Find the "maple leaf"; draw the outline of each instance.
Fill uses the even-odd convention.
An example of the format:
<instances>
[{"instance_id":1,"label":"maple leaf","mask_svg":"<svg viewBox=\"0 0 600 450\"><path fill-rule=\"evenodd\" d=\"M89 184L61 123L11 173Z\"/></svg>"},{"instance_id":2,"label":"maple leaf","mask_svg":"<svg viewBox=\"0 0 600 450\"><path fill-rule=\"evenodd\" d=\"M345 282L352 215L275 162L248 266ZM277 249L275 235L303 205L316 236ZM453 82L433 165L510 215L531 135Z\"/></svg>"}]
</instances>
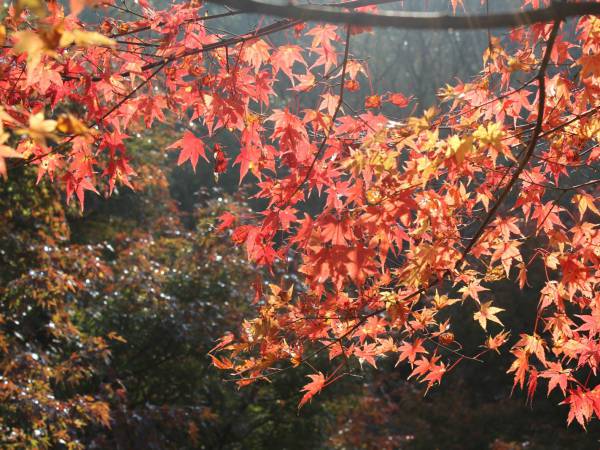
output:
<instances>
[{"instance_id":1,"label":"maple leaf","mask_svg":"<svg viewBox=\"0 0 600 450\"><path fill-rule=\"evenodd\" d=\"M62 166L61 155L54 154L50 154L41 158L38 162L38 172L37 177L36 184L39 184L44 175L48 175L48 176L53 182L56 171Z\"/></svg>"},{"instance_id":2,"label":"maple leaf","mask_svg":"<svg viewBox=\"0 0 600 450\"><path fill-rule=\"evenodd\" d=\"M382 103L381 101L381 97L377 95L371 95L373 96L368 96L365 100L365 108L369 108L373 109L380 108Z\"/></svg>"},{"instance_id":3,"label":"maple leaf","mask_svg":"<svg viewBox=\"0 0 600 450\"><path fill-rule=\"evenodd\" d=\"M65 30L60 37L59 46L63 48L73 44L83 47L98 46L116 47L116 41L97 32L92 32L79 29L74 29L72 30Z\"/></svg>"},{"instance_id":4,"label":"maple leaf","mask_svg":"<svg viewBox=\"0 0 600 450\"><path fill-rule=\"evenodd\" d=\"M425 358L426 357L422 357L416 361L415 366L408 378L410 379L414 376L421 378L427 374L432 368L432 364L429 359Z\"/></svg>"},{"instance_id":5,"label":"maple leaf","mask_svg":"<svg viewBox=\"0 0 600 450\"><path fill-rule=\"evenodd\" d=\"M80 178L75 177L72 173L67 173L65 176L66 185L67 203L69 203L74 193L79 200L81 212L84 209L85 191L88 190L98 194L98 192L88 177Z\"/></svg>"},{"instance_id":6,"label":"maple leaf","mask_svg":"<svg viewBox=\"0 0 600 450\"><path fill-rule=\"evenodd\" d=\"M350 224L347 220L339 220L331 215L327 215L322 221L322 236L325 242L330 242L334 245L347 245L347 240L351 240L353 236L351 229Z\"/></svg>"},{"instance_id":7,"label":"maple leaf","mask_svg":"<svg viewBox=\"0 0 600 450\"><path fill-rule=\"evenodd\" d=\"M522 262L521 254L518 248L521 242L513 241L504 241L499 244L496 249L491 259L492 264L495 260L500 260L505 270L506 276L508 277L510 273L510 269L513 261L518 262Z\"/></svg>"},{"instance_id":8,"label":"maple leaf","mask_svg":"<svg viewBox=\"0 0 600 450\"><path fill-rule=\"evenodd\" d=\"M556 206L554 202L550 201L545 204L541 203L535 206L531 217L537 220L536 234L542 230L548 232L552 230L555 227L565 228L558 214L563 211L563 208Z\"/></svg>"},{"instance_id":9,"label":"maple leaf","mask_svg":"<svg viewBox=\"0 0 600 450\"><path fill-rule=\"evenodd\" d=\"M448 148L446 153L446 157L454 157L458 164L462 164L467 154L469 154L473 149L473 138L469 137L462 139L456 135L452 135L448 140Z\"/></svg>"},{"instance_id":10,"label":"maple leaf","mask_svg":"<svg viewBox=\"0 0 600 450\"><path fill-rule=\"evenodd\" d=\"M365 344L362 348L357 346L354 350L354 355L359 359L359 363L362 367L363 362L367 362L369 364L374 368L377 368L375 357L378 353L375 343Z\"/></svg>"},{"instance_id":11,"label":"maple leaf","mask_svg":"<svg viewBox=\"0 0 600 450\"><path fill-rule=\"evenodd\" d=\"M277 48L275 52L270 57L270 62L273 68L274 75L281 70L294 82L292 70L294 63L299 62L297 63L306 64L302 55L302 48L297 45L285 45Z\"/></svg>"},{"instance_id":12,"label":"maple leaf","mask_svg":"<svg viewBox=\"0 0 600 450\"><path fill-rule=\"evenodd\" d=\"M363 284L368 276L375 273L375 265L374 261L375 253L372 249L361 246L357 246L344 253L345 253L346 260L343 263L347 270L348 276L359 286Z\"/></svg>"},{"instance_id":13,"label":"maple leaf","mask_svg":"<svg viewBox=\"0 0 600 450\"><path fill-rule=\"evenodd\" d=\"M535 368L531 368L528 379L527 386L527 401L531 406L533 401L533 397L537 388L538 376L538 372Z\"/></svg>"},{"instance_id":14,"label":"maple leaf","mask_svg":"<svg viewBox=\"0 0 600 450\"><path fill-rule=\"evenodd\" d=\"M385 319L375 316L373 316L368 318L365 324L361 327L357 331L356 335L359 336L360 343L362 344L368 336L369 337L375 339L379 335L385 333L387 323Z\"/></svg>"},{"instance_id":15,"label":"maple leaf","mask_svg":"<svg viewBox=\"0 0 600 450\"><path fill-rule=\"evenodd\" d=\"M218 339L218 344L213 347L208 353L212 353L213 352L221 349L227 346L233 342L234 341L234 337L233 333L229 332L228 332Z\"/></svg>"},{"instance_id":16,"label":"maple leaf","mask_svg":"<svg viewBox=\"0 0 600 450\"><path fill-rule=\"evenodd\" d=\"M318 110L326 110L329 115L333 116L339 102L339 96L328 92L322 95L322 100L319 106Z\"/></svg>"},{"instance_id":17,"label":"maple leaf","mask_svg":"<svg viewBox=\"0 0 600 450\"><path fill-rule=\"evenodd\" d=\"M317 374L313 374L307 375L312 381L305 385L302 389L305 393L301 399L299 403L298 408L300 408L310 400L312 399L312 397L321 391L325 385L326 379L322 372L318 372Z\"/></svg>"},{"instance_id":18,"label":"maple leaf","mask_svg":"<svg viewBox=\"0 0 600 450\"><path fill-rule=\"evenodd\" d=\"M295 148L299 142L303 142L308 139L308 135L306 129L300 119L289 111L288 109L278 109L273 111L273 113L267 120L275 122L275 128L271 139L280 139L281 144L290 148Z\"/></svg>"},{"instance_id":19,"label":"maple leaf","mask_svg":"<svg viewBox=\"0 0 600 450\"><path fill-rule=\"evenodd\" d=\"M7 169L6 165L5 158L17 158L21 159L25 157L13 149L5 145L2 145L1 140L2 142L2 137L0 134L0 174L6 181L7 177Z\"/></svg>"},{"instance_id":20,"label":"maple leaf","mask_svg":"<svg viewBox=\"0 0 600 450\"><path fill-rule=\"evenodd\" d=\"M27 134L36 142L42 145L46 145L46 139L49 138L57 141L57 138L53 132L56 128L58 122L54 120L48 120L44 118L44 112L38 112L30 115L28 128L22 128L15 131L19 134Z\"/></svg>"},{"instance_id":21,"label":"maple leaf","mask_svg":"<svg viewBox=\"0 0 600 450\"><path fill-rule=\"evenodd\" d=\"M592 309L592 314L586 315L582 315L576 314L576 316L583 320L583 324L577 328L577 331L583 331L589 333L590 336L595 336L600 334L600 309L596 308Z\"/></svg>"},{"instance_id":22,"label":"maple leaf","mask_svg":"<svg viewBox=\"0 0 600 450\"><path fill-rule=\"evenodd\" d=\"M332 46L331 42L338 39L336 32L337 26L329 24L319 25L313 28L305 34L313 37L311 48L316 49L319 47L324 47L331 48Z\"/></svg>"},{"instance_id":23,"label":"maple leaf","mask_svg":"<svg viewBox=\"0 0 600 450\"><path fill-rule=\"evenodd\" d=\"M13 33L13 35L16 40L13 50L17 55L25 53L27 56L27 69L29 73L32 73L35 68L40 64L43 56L56 56L57 54L51 44L47 40L43 39L41 35L33 31L21 31Z\"/></svg>"},{"instance_id":24,"label":"maple leaf","mask_svg":"<svg viewBox=\"0 0 600 450\"><path fill-rule=\"evenodd\" d=\"M596 54L590 55L584 55L579 58L578 62L582 67L582 77L592 76L597 77L600 73L600 55Z\"/></svg>"},{"instance_id":25,"label":"maple leaf","mask_svg":"<svg viewBox=\"0 0 600 450\"><path fill-rule=\"evenodd\" d=\"M194 171L195 171L199 157L204 158L208 163L208 159L205 153L205 146L203 141L195 136L191 131L186 130L181 139L168 146L167 149L179 148L181 149L177 163L179 166L189 159Z\"/></svg>"},{"instance_id":26,"label":"maple leaf","mask_svg":"<svg viewBox=\"0 0 600 450\"><path fill-rule=\"evenodd\" d=\"M341 287L348 276L359 287L366 281L367 277L376 273L376 268L374 259L375 255L374 250L360 245L353 248L349 248L345 246L337 245L330 248L321 248L316 254L305 257L305 263L300 270L308 275L315 283L325 283L330 277L336 286Z\"/></svg>"},{"instance_id":27,"label":"maple leaf","mask_svg":"<svg viewBox=\"0 0 600 450\"><path fill-rule=\"evenodd\" d=\"M412 343L404 341L398 348L399 352L400 352L398 360L395 365L396 367L402 360L408 359L412 367L419 353L428 353L428 351L424 348L422 344L425 339L418 338Z\"/></svg>"},{"instance_id":28,"label":"maple leaf","mask_svg":"<svg viewBox=\"0 0 600 450\"><path fill-rule=\"evenodd\" d=\"M510 351L515 355L515 359L506 373L510 373L514 372L514 377L513 390L518 383L522 389L525 381L525 377L529 368L529 354L525 350L520 348L517 348Z\"/></svg>"},{"instance_id":29,"label":"maple leaf","mask_svg":"<svg viewBox=\"0 0 600 450\"><path fill-rule=\"evenodd\" d=\"M497 313L504 311L504 309L492 306L492 301L481 304L480 309L474 315L474 320L478 321L482 328L486 331L487 321L492 321L502 325L502 323L496 316Z\"/></svg>"},{"instance_id":30,"label":"maple leaf","mask_svg":"<svg viewBox=\"0 0 600 450\"><path fill-rule=\"evenodd\" d=\"M479 292L490 290L480 285L479 281L475 280L475 281L469 283L465 286L459 289L462 294L462 298L463 300L470 297L479 302Z\"/></svg>"},{"instance_id":31,"label":"maple leaf","mask_svg":"<svg viewBox=\"0 0 600 450\"><path fill-rule=\"evenodd\" d=\"M103 175L109 175L109 194L113 194L112 193L115 187L116 181L118 181L133 190L134 188L128 177L137 175L135 171L131 167L128 160L125 158L119 158L115 160L110 162L108 166Z\"/></svg>"},{"instance_id":32,"label":"maple leaf","mask_svg":"<svg viewBox=\"0 0 600 450\"><path fill-rule=\"evenodd\" d=\"M487 124L487 127L480 125L477 130L473 133L473 137L478 140L483 144L498 148L502 147L502 139L504 138L505 134L500 124L492 122Z\"/></svg>"},{"instance_id":33,"label":"maple leaf","mask_svg":"<svg viewBox=\"0 0 600 450\"><path fill-rule=\"evenodd\" d=\"M564 401L560 404L565 404L569 405L569 413L566 421L570 424L575 419L584 429L587 423L592 417L594 412L595 402L597 394L593 395L588 391L578 386L577 388L569 390L568 395Z\"/></svg>"},{"instance_id":34,"label":"maple leaf","mask_svg":"<svg viewBox=\"0 0 600 450\"><path fill-rule=\"evenodd\" d=\"M507 332L501 332L496 335L488 337L485 344L485 347L498 353L501 346L505 344L508 339L509 333Z\"/></svg>"},{"instance_id":35,"label":"maple leaf","mask_svg":"<svg viewBox=\"0 0 600 450\"><path fill-rule=\"evenodd\" d=\"M270 56L270 45L265 41L261 39L257 39L252 42L245 45L241 51L242 57L241 55L242 60L251 64L257 73L260 69L261 65L265 62L269 60Z\"/></svg>"},{"instance_id":36,"label":"maple leaf","mask_svg":"<svg viewBox=\"0 0 600 450\"><path fill-rule=\"evenodd\" d=\"M236 222L237 218L236 216L229 212L224 212L219 218L220 223L216 230L218 232L222 232L227 229L231 228L232 225Z\"/></svg>"},{"instance_id":37,"label":"maple leaf","mask_svg":"<svg viewBox=\"0 0 600 450\"><path fill-rule=\"evenodd\" d=\"M494 221L494 225L498 228L501 233L504 240L509 242L511 235L511 233L517 235L523 235L517 225L518 218L514 217L510 217L500 218L499 217Z\"/></svg>"},{"instance_id":38,"label":"maple leaf","mask_svg":"<svg viewBox=\"0 0 600 450\"><path fill-rule=\"evenodd\" d=\"M3 144L9 139L9 134L3 130L3 118L7 117L0 106L0 174L6 181L7 177L7 169L6 165L5 158L17 158L21 159L25 157L24 156L12 148Z\"/></svg>"},{"instance_id":39,"label":"maple leaf","mask_svg":"<svg viewBox=\"0 0 600 450\"><path fill-rule=\"evenodd\" d=\"M307 91L311 89L315 86L316 82L316 78L312 72L307 72L306 74L294 75L295 77L300 83L289 89L292 90L301 92L303 91Z\"/></svg>"},{"instance_id":40,"label":"maple leaf","mask_svg":"<svg viewBox=\"0 0 600 450\"><path fill-rule=\"evenodd\" d=\"M574 195L572 201L577 205L580 215L582 219L588 208L596 214L596 215L600 216L600 212L595 205L596 200L592 195L585 193L582 193Z\"/></svg>"},{"instance_id":41,"label":"maple leaf","mask_svg":"<svg viewBox=\"0 0 600 450\"><path fill-rule=\"evenodd\" d=\"M458 302L460 302L460 299L449 298L447 295L439 295L439 293L437 289L436 288L433 301L435 306L438 310L440 310L447 307L452 305Z\"/></svg>"},{"instance_id":42,"label":"maple leaf","mask_svg":"<svg viewBox=\"0 0 600 450\"><path fill-rule=\"evenodd\" d=\"M405 97L402 93L394 93L389 96L389 97L388 101L398 107L402 108L406 107L409 103L410 102L410 98Z\"/></svg>"},{"instance_id":43,"label":"maple leaf","mask_svg":"<svg viewBox=\"0 0 600 450\"><path fill-rule=\"evenodd\" d=\"M456 12L458 6L462 6L464 10L464 7L463 0L450 0L452 5L453 13L457 13Z\"/></svg>"},{"instance_id":44,"label":"maple leaf","mask_svg":"<svg viewBox=\"0 0 600 450\"><path fill-rule=\"evenodd\" d=\"M446 371L446 367L443 363L437 364L437 362L440 358L440 356L433 355L430 359L423 357L416 361L415 366L408 378L415 376L421 381L427 381L428 384L427 389L431 388L436 383L440 383L443 375Z\"/></svg>"},{"instance_id":45,"label":"maple leaf","mask_svg":"<svg viewBox=\"0 0 600 450\"><path fill-rule=\"evenodd\" d=\"M429 373L423 377L422 381L426 381L428 385L426 389L430 389L435 383L440 384L442 378L446 371L446 366L442 363L436 364L431 366Z\"/></svg>"},{"instance_id":46,"label":"maple leaf","mask_svg":"<svg viewBox=\"0 0 600 450\"><path fill-rule=\"evenodd\" d=\"M552 391L558 386L561 390L564 396L566 396L567 387L568 381L572 379L570 374L570 370L564 370L560 363L550 362L548 369L543 371L540 375L540 377L548 379L548 390L547 395L549 396Z\"/></svg>"},{"instance_id":47,"label":"maple leaf","mask_svg":"<svg viewBox=\"0 0 600 450\"><path fill-rule=\"evenodd\" d=\"M222 370L226 370L234 368L233 367L233 362L229 359L224 357L220 359L212 354L209 353L209 355L212 360L214 366Z\"/></svg>"},{"instance_id":48,"label":"maple leaf","mask_svg":"<svg viewBox=\"0 0 600 450\"><path fill-rule=\"evenodd\" d=\"M240 164L240 173L239 184L241 184L250 169L255 176L260 176L260 173L256 169L261 156L261 149L257 146L250 145L246 145L241 147L240 152L235 161L234 160L234 165Z\"/></svg>"}]
</instances>

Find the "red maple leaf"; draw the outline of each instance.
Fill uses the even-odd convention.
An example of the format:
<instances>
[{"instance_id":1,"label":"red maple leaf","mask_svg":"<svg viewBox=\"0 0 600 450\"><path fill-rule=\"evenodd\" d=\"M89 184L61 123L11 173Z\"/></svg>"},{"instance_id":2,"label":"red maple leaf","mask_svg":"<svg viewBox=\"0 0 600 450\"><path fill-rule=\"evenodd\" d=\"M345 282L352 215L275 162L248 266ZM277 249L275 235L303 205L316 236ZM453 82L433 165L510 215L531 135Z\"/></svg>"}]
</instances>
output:
<instances>
[{"instance_id":1,"label":"red maple leaf","mask_svg":"<svg viewBox=\"0 0 600 450\"><path fill-rule=\"evenodd\" d=\"M410 102L410 98L405 97L403 94L399 93L394 93L389 95L389 102L401 108L402 108L406 107L409 103Z\"/></svg>"},{"instance_id":2,"label":"red maple leaf","mask_svg":"<svg viewBox=\"0 0 600 450\"><path fill-rule=\"evenodd\" d=\"M182 138L167 147L168 149L177 148L181 149L178 159L177 164L180 165L189 160L195 172L195 170L199 157L203 157L208 162L205 152L204 142L198 138L190 131L186 130Z\"/></svg>"},{"instance_id":3,"label":"red maple leaf","mask_svg":"<svg viewBox=\"0 0 600 450\"><path fill-rule=\"evenodd\" d=\"M411 365L413 365L419 353L429 353L422 345L424 340L421 338L417 338L413 343L407 342L403 342L398 349L400 352L399 358L396 364L396 367L402 360L408 359Z\"/></svg>"}]
</instances>

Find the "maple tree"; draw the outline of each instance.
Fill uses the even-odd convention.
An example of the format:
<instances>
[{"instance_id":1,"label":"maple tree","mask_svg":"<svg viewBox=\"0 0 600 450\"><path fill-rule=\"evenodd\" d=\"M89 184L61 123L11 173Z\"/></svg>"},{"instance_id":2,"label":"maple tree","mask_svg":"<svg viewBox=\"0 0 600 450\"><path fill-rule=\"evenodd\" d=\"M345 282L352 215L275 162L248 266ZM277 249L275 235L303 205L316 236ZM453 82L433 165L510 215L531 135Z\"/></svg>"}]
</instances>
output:
<instances>
[{"instance_id":1,"label":"maple tree","mask_svg":"<svg viewBox=\"0 0 600 450\"><path fill-rule=\"evenodd\" d=\"M223 214L217 232L231 231L231 238L258 267L298 263L299 282L272 280L268 288L256 281L256 317L244 320L239 331L223 335L211 353L215 366L234 372L242 386L305 364L311 371L300 405L349 372L356 362L376 367L381 358L396 356L399 364L409 364L412 377L432 388L459 364L499 350L509 342L509 330L502 330L502 306L494 303L492 283L508 277L525 288L530 268L542 264L546 278L529 331L510 340L514 384L531 396L546 381L548 393L559 389L569 410L568 420L584 425L600 413L600 386L597 382L600 323L598 200L600 122L597 116L600 72L600 4L596 2L559 2L523 0L521 12L469 14L461 0L449 2L456 15L377 11L386 0L359 0L321 5L278 5L249 0L222 0L229 9L216 13L198 2L176 3L162 9L142 0L133 8L108 2L72 0L67 9L55 1L20 0L11 5L0 26L1 53L0 64L0 172L6 178L16 166L36 166L38 180L48 178L64 188L68 202L75 196L83 209L87 191L110 194L119 183L131 187L137 172L128 159L127 136L173 117L189 127L164 150L179 151L179 163L209 160L217 177L232 167L240 171L240 183L253 178L254 196L266 205L260 212L232 211ZM440 103L417 116L407 110L412 98L407 93L374 91L365 97L359 86L368 82L368 63L352 56L352 39L379 26L414 28L510 28L506 34L490 35L480 74L439 90ZM485 333L479 353L465 355L452 327L455 310L474 307L473 320ZM210 21L253 12L285 17L234 35L211 29ZM104 8L103 21L83 19L85 6ZM311 362L326 353L330 364L317 369ZM362 95L359 110L347 102L352 95ZM224 146L223 135L236 140L236 149ZM308 214L308 205L317 203L317 214ZM275 44L273 34L283 35L284 44ZM404 119L392 119L389 109Z\"/></svg>"}]
</instances>

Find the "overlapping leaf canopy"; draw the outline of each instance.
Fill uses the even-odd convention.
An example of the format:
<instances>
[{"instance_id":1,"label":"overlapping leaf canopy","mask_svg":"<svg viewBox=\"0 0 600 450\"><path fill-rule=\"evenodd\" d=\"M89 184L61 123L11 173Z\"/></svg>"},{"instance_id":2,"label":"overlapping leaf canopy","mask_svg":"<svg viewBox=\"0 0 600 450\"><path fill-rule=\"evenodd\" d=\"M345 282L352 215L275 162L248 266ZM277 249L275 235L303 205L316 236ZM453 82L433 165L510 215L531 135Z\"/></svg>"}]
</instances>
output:
<instances>
[{"instance_id":1,"label":"overlapping leaf canopy","mask_svg":"<svg viewBox=\"0 0 600 450\"><path fill-rule=\"evenodd\" d=\"M157 7L145 0L130 8L125 4L72 1L66 9L59 2L20 1L11 5L0 26L0 172L6 177L7 165L37 165L39 179L48 177L64 187L68 201L75 195L83 208L86 191L110 194L117 184L128 185L136 174L127 157L127 136L169 119L192 125L165 150L179 149L179 163L209 157L216 173L240 169L240 179L256 185L255 197L266 200L264 211L223 216L220 231L231 230L231 237L258 266L299 262L301 278L294 288L283 282L264 289L257 283L257 315L220 340L214 355L216 366L234 371L243 385L303 364L313 371L302 403L345 373L354 360L376 366L379 358L393 356L413 367L412 376L432 387L459 363L503 346L510 337L502 327L502 307L493 302L493 282L508 277L525 287L529 269L540 266L547 277L529 333L512 337L514 383L533 395L540 380L548 380L548 390L560 389L570 407L569 419L584 424L600 413L600 388L596 378L600 355L599 231L598 226L600 42L599 5L594 2L554 3L538 0L523 1L521 13L464 18L376 12L378 1L361 0L318 6L281 7L247 0L227 2L237 9L221 12L195 1ZM368 82L368 63L353 56L352 39L378 25L440 27L454 25L463 27L512 26L507 32L491 33L480 74L439 91L440 104L417 116L409 115L410 93L372 91L359 111L346 101ZM475 308L474 319L486 333L479 355L464 355L452 331L452 312L461 306ZM288 17L278 20L263 18L241 35L212 28L211 20L224 20L251 10ZM321 352L329 355L330 366L315 369L310 361ZM97 6L103 21L85 20L84 6ZM239 149L218 145L224 135L235 138ZM468 15L460 1L452 1L456 14ZM325 18L338 23L308 24L305 20ZM307 202L318 203L318 214L308 214ZM382 113L394 110L394 120Z\"/></svg>"}]
</instances>

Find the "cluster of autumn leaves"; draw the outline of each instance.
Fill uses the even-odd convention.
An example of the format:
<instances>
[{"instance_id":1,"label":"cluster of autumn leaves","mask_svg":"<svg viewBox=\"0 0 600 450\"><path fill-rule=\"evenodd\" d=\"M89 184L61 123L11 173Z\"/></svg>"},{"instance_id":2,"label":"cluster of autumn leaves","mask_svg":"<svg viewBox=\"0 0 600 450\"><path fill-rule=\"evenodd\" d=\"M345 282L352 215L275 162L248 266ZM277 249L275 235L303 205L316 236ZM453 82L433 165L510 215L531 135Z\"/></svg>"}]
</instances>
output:
<instances>
[{"instance_id":1,"label":"cluster of autumn leaves","mask_svg":"<svg viewBox=\"0 0 600 450\"><path fill-rule=\"evenodd\" d=\"M57 2L45 2L34 0L23 0L11 5L0 28L0 44L9 43L5 48L10 48L13 54L26 61L26 77L20 76L28 80L28 84L36 80L48 89L53 82L52 74L46 73L45 68L47 61L55 60L64 62L64 50L69 47L114 46L115 41L97 32L84 30L75 23L75 16L84 9L85 3L75 1L71 3L72 14L67 18L62 17ZM6 179L7 175L6 158L26 159L33 156L31 148L36 145L47 149L48 141L58 142L62 140L56 133L69 136L89 135L93 132L72 113L61 113L56 120L44 118L44 109L40 103L30 111L25 108L16 108L8 102L0 105L0 174ZM10 131L16 135L24 135L28 137L17 150L10 146ZM19 26L25 17L29 17L28 11L37 22L35 29L23 29ZM46 154L34 156L40 161L45 157L52 158L52 150ZM9 35L6 30L12 31Z\"/></svg>"},{"instance_id":2,"label":"cluster of autumn leaves","mask_svg":"<svg viewBox=\"0 0 600 450\"><path fill-rule=\"evenodd\" d=\"M145 2L95 26L76 19L82 5L73 4L68 16L57 2L45 6L32 0L15 4L3 21L2 73L0 170L6 175L5 158L19 158L37 166L39 176L58 180L65 188L68 200L75 194L83 207L86 191L111 193L117 183L128 184L135 171L128 165L126 137L170 116L190 126L169 148L180 149L178 163L190 161L194 169L200 157L214 164L215 175L238 164L241 180L252 174L256 197L268 200L264 211L223 215L219 231L231 230L232 242L244 247L250 260L265 267L298 261L299 290L274 284L267 293L256 283L257 318L245 320L240 331L223 337L212 354L217 367L234 371L242 385L275 375L285 366L305 365L314 370L301 405L333 381L366 362L376 367L378 359L397 354L413 368L411 375L431 387L458 364L482 355L465 355L452 331L452 311L467 302L475 306L473 318L485 332L482 353L497 350L509 340L490 289L492 282L513 277L526 289L528 269L541 263L547 276L530 334L521 335L512 343L514 383L534 395L539 379L548 379L549 391L559 387L571 409L569 419L583 424L600 413L600 400L594 382L598 358L598 277L600 238L597 222L598 100L600 20L586 16L562 25L559 40L549 42L551 23L515 28L503 39L490 39L481 73L472 80L440 90L441 104L411 118L404 109L414 100L400 93L366 93L367 63L352 55L352 39L367 30L326 24L310 26L286 19L230 37L211 30L205 8L193 3L174 4L161 10ZM549 65L545 72L545 117L538 118L539 86L534 76L545 51L549 50ZM239 152L215 144L207 156L207 140L218 140L220 132L230 134L239 142ZM515 170L531 140L537 145L522 172ZM318 371L311 363L317 354L328 354L331 365ZM501 205L499 194L514 175L517 187ZM268 35L282 32L286 44L274 45ZM318 214L308 215L306 203L318 202ZM275 94L283 89L290 93L289 98ZM533 137L538 119L542 131ZM392 121L387 114L405 116Z\"/></svg>"}]
</instances>

